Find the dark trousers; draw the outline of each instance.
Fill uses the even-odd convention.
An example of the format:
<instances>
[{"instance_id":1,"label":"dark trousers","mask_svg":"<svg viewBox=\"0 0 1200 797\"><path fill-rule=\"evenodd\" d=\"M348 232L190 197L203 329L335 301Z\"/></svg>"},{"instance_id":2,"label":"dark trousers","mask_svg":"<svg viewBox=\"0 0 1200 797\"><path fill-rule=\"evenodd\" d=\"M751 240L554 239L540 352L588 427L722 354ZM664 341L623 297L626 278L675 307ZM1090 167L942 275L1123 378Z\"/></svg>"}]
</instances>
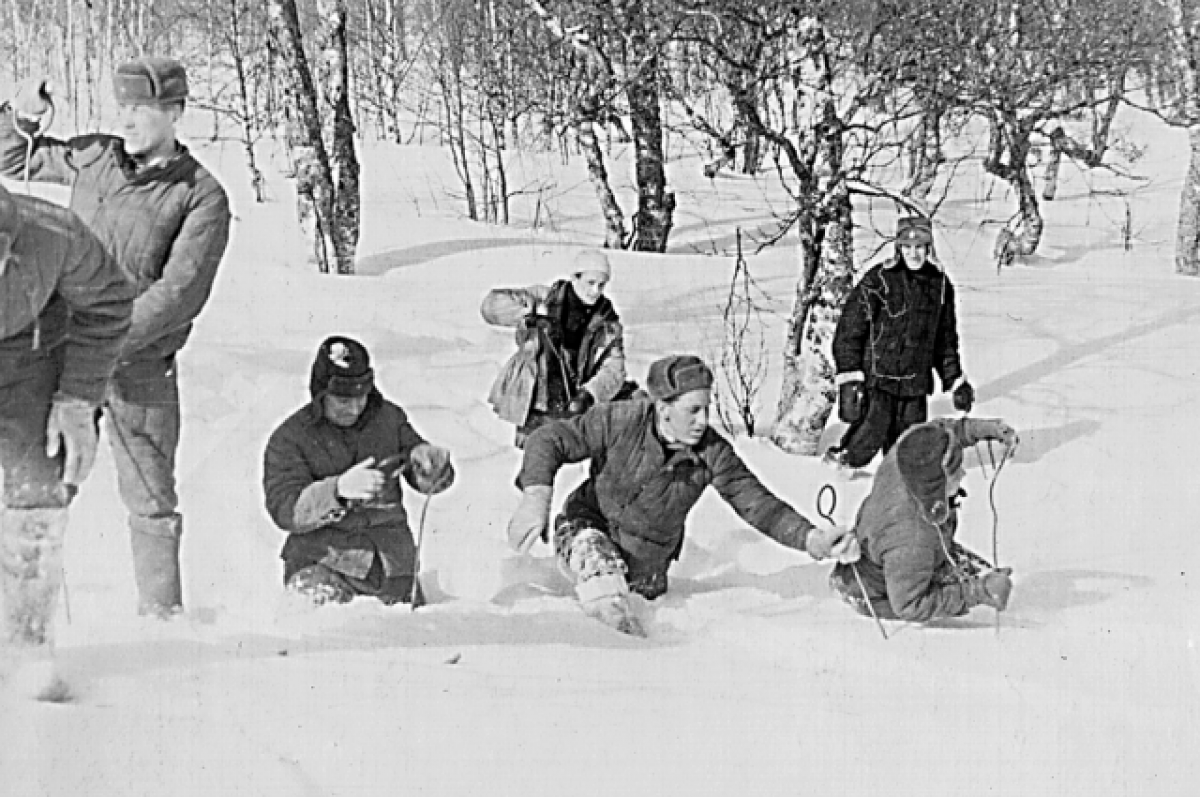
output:
<instances>
[{"instance_id":1,"label":"dark trousers","mask_svg":"<svg viewBox=\"0 0 1200 797\"><path fill-rule=\"evenodd\" d=\"M46 430L52 399L57 387L64 360L64 346L51 350L33 349L23 341L0 343L0 468L3 472L3 504L14 509L37 508L59 508L67 506L74 493L73 488L61 482L62 455L52 458L46 457Z\"/></svg>"},{"instance_id":2,"label":"dark trousers","mask_svg":"<svg viewBox=\"0 0 1200 797\"><path fill-rule=\"evenodd\" d=\"M923 395L912 397L901 397L876 389L867 389L862 417L848 428L842 438L840 447L844 453L844 465L853 468L862 468L869 464L876 454L881 451L885 454L904 432L912 426L925 422L928 418L927 397Z\"/></svg>"}]
</instances>

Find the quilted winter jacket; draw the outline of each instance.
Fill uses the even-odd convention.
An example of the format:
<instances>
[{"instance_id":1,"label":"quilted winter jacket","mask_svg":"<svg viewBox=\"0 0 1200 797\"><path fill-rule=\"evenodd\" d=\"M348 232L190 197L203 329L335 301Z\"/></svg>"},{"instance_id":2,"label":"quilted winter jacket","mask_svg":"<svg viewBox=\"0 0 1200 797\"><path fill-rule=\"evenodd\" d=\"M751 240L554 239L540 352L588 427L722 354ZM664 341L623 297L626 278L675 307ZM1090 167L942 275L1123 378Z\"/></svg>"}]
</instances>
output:
<instances>
[{"instance_id":1,"label":"quilted winter jacket","mask_svg":"<svg viewBox=\"0 0 1200 797\"><path fill-rule=\"evenodd\" d=\"M960 614L973 606L966 586L959 582L940 587L934 574L950 566L946 551L951 548L958 522L958 511L952 507L945 522L937 524L930 519L905 484L897 464L898 444L887 453L876 473L871 491L859 509L855 529L863 552L857 566L867 594L881 617L921 622ZM958 420L938 419L910 428L901 439L925 425L938 425L951 433L954 445L965 448L985 439L1001 439L994 432L997 422L992 420L964 418Z\"/></svg>"},{"instance_id":2,"label":"quilted winter jacket","mask_svg":"<svg viewBox=\"0 0 1200 797\"><path fill-rule=\"evenodd\" d=\"M832 350L838 375L862 372L868 389L876 389L907 398L933 394L933 372L938 373L943 391L949 389L962 376L953 284L943 271L929 261L914 273L897 258L869 270L848 295L834 335Z\"/></svg>"},{"instance_id":3,"label":"quilted winter jacket","mask_svg":"<svg viewBox=\"0 0 1200 797\"><path fill-rule=\"evenodd\" d=\"M556 319L560 317L564 297L569 281L559 280L549 287L537 285L519 289L496 289L489 292L482 303L481 314L487 323L498 326L515 327L518 350L503 367L487 398L500 418L518 426L525 425L531 410L547 411L546 401L548 368L557 367L554 356L548 351L544 335L535 329L526 329L524 318L534 312ZM608 298L601 297L582 341L575 364L577 384L569 387L590 392L597 402L606 402L618 393L626 379L623 330L617 314Z\"/></svg>"},{"instance_id":4,"label":"quilted winter jacket","mask_svg":"<svg viewBox=\"0 0 1200 797\"><path fill-rule=\"evenodd\" d=\"M168 163L136 172L132 160L125 154L121 138L96 134L61 140L46 136L37 136L29 164L29 179L72 186L70 208L77 214L136 285L137 293L131 326L122 351L121 362L164 359L183 347L193 322L207 300L229 237L230 212L225 192L215 179L185 149ZM6 104L0 107L0 175L21 180L26 172L26 140L18 131L11 108Z\"/></svg>"},{"instance_id":5,"label":"quilted winter jacket","mask_svg":"<svg viewBox=\"0 0 1200 797\"><path fill-rule=\"evenodd\" d=\"M747 468L728 441L710 427L696 446L677 450L668 449L657 435L653 402L639 399L597 405L581 416L539 428L527 439L523 464L517 486L552 485L557 471L565 464L590 460L590 477L566 500L566 515L589 519L607 532L622 549L633 572L663 571L681 550L686 516L709 485L751 526L787 547L804 551L806 536L813 526L794 509L771 493Z\"/></svg>"},{"instance_id":6,"label":"quilted winter jacket","mask_svg":"<svg viewBox=\"0 0 1200 797\"><path fill-rule=\"evenodd\" d=\"M65 344L65 361L57 389L60 394L99 405L129 325L135 289L96 239L72 212L35 198L10 194L0 186L0 355L18 356L33 348L51 349Z\"/></svg>"},{"instance_id":7,"label":"quilted winter jacket","mask_svg":"<svg viewBox=\"0 0 1200 797\"><path fill-rule=\"evenodd\" d=\"M398 481L388 478L382 498L372 506L345 502L336 495L337 476L372 455L378 463L396 455L406 464L413 449L425 441L410 424L404 410L374 390L362 415L353 427L342 428L325 419L318 399L297 411L272 433L265 452L263 482L267 510L277 525L289 534L280 557L285 561L285 580L298 570L318 562L346 575L365 579L377 552L380 556L387 578L412 574L414 567L414 547Z\"/></svg>"}]
</instances>

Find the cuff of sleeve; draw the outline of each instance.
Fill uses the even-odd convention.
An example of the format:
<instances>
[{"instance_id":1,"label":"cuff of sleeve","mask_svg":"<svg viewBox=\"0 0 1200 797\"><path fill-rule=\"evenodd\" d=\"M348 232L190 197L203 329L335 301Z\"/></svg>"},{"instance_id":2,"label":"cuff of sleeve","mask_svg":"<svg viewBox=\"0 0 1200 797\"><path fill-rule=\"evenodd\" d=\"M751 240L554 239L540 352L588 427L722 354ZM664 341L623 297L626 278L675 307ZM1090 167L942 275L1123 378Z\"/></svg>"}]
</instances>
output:
<instances>
[{"instance_id":1,"label":"cuff of sleeve","mask_svg":"<svg viewBox=\"0 0 1200 797\"><path fill-rule=\"evenodd\" d=\"M313 508L319 516L322 523L330 523L339 521L346 515L347 509L344 503L337 493L337 477L333 476L315 483L308 489L312 491Z\"/></svg>"},{"instance_id":2,"label":"cuff of sleeve","mask_svg":"<svg viewBox=\"0 0 1200 797\"><path fill-rule=\"evenodd\" d=\"M961 385L967 381L965 374L961 374L951 383L945 387L944 392L952 392L958 388Z\"/></svg>"},{"instance_id":3,"label":"cuff of sleeve","mask_svg":"<svg viewBox=\"0 0 1200 797\"><path fill-rule=\"evenodd\" d=\"M835 376L835 384L840 387L841 385L853 382L858 382L865 381L865 374L861 371L854 371L852 372L840 373Z\"/></svg>"}]
</instances>

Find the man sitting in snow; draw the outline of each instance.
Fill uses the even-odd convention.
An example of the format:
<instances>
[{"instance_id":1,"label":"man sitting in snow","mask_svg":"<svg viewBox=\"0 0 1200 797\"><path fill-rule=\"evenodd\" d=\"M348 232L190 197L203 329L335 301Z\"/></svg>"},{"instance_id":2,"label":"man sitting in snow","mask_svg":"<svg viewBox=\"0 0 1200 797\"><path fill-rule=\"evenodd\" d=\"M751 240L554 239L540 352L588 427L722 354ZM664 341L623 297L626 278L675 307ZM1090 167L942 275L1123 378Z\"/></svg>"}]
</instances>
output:
<instances>
[{"instance_id":1,"label":"man sitting in snow","mask_svg":"<svg viewBox=\"0 0 1200 797\"><path fill-rule=\"evenodd\" d=\"M3 472L3 504L0 508L0 587L3 593L3 643L30 649L48 649L54 608L62 581L62 548L70 502L92 467L97 447L97 412L130 324L136 288L74 213L37 199L11 195L0 186L0 468Z\"/></svg>"},{"instance_id":2,"label":"man sitting in snow","mask_svg":"<svg viewBox=\"0 0 1200 797\"><path fill-rule=\"evenodd\" d=\"M667 591L667 569L681 552L686 516L710 484L739 515L759 531L790 548L806 551L817 560L832 556L852 562L858 555L856 540L841 529L820 530L769 491L745 466L729 442L708 425L713 373L698 357L684 355L667 357L650 365L647 383L650 398L596 405L582 416L541 427L528 437L518 482L524 496L508 527L509 544L523 552L548 529L554 476L564 464L591 460L590 478L568 498L555 524L554 547L561 567L572 578L585 612L625 633L642 635L643 631L628 602L631 591L653 600Z\"/></svg>"},{"instance_id":3,"label":"man sitting in snow","mask_svg":"<svg viewBox=\"0 0 1200 797\"><path fill-rule=\"evenodd\" d=\"M403 409L384 398L376 388L367 350L356 340L335 336L323 341L312 366L310 382L311 402L288 418L269 438L263 474L267 510L280 528L290 533L282 550L285 586L317 602L347 602L360 595L373 596L388 604L409 600L415 579L415 549L402 500L400 475L417 491L430 496L446 490L455 480L448 450L428 444L411 426Z\"/></svg>"},{"instance_id":4,"label":"man sitting in snow","mask_svg":"<svg viewBox=\"0 0 1200 797\"><path fill-rule=\"evenodd\" d=\"M957 505L965 493L959 488L965 475L962 449L987 439L1002 442L1009 455L1019 440L1015 431L1002 421L966 418L938 419L910 428L881 462L869 494L858 512L856 531L862 555L856 566L867 594L863 596L851 567L840 563L831 574L831 585L851 606L866 616L873 610L878 617L921 622L962 615L975 606L985 605L1004 611L1012 588L1009 568L995 569L979 556L962 548L954 539L958 520Z\"/></svg>"}]
</instances>

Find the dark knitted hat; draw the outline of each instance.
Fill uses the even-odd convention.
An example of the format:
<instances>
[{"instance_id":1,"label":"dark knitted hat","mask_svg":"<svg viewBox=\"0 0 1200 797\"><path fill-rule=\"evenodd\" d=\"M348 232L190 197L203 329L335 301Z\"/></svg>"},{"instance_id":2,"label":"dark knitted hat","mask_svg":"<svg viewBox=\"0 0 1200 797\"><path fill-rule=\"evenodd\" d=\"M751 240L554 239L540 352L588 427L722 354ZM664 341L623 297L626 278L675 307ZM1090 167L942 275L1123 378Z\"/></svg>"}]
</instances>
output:
<instances>
[{"instance_id":1,"label":"dark knitted hat","mask_svg":"<svg viewBox=\"0 0 1200 797\"><path fill-rule=\"evenodd\" d=\"M118 68L114 77L114 89L117 101L125 105L166 105L185 101L188 95L188 83L185 69L181 63L173 59L160 57L147 57L124 63Z\"/></svg>"},{"instance_id":2,"label":"dark knitted hat","mask_svg":"<svg viewBox=\"0 0 1200 797\"><path fill-rule=\"evenodd\" d=\"M944 522L950 513L946 493L947 475L957 470L962 461L962 449L953 444L952 434L935 424L923 424L912 429L902 436L896 446L896 457L898 469L906 487L934 523Z\"/></svg>"},{"instance_id":3,"label":"dark knitted hat","mask_svg":"<svg viewBox=\"0 0 1200 797\"><path fill-rule=\"evenodd\" d=\"M932 225L929 219L922 217L903 217L898 220L897 226L896 245L918 245L922 244L929 245L933 243Z\"/></svg>"},{"instance_id":4,"label":"dark knitted hat","mask_svg":"<svg viewBox=\"0 0 1200 797\"><path fill-rule=\"evenodd\" d=\"M373 388L373 371L370 365L369 354L362 344L349 338L334 335L322 343L312 366L310 381L310 392L313 398L317 399L327 394L343 397L358 397L368 394Z\"/></svg>"},{"instance_id":5,"label":"dark knitted hat","mask_svg":"<svg viewBox=\"0 0 1200 797\"><path fill-rule=\"evenodd\" d=\"M694 390L711 388L714 381L713 374L700 358L692 355L675 355L658 360L651 364L647 378L647 391L654 400L668 400Z\"/></svg>"}]
</instances>

